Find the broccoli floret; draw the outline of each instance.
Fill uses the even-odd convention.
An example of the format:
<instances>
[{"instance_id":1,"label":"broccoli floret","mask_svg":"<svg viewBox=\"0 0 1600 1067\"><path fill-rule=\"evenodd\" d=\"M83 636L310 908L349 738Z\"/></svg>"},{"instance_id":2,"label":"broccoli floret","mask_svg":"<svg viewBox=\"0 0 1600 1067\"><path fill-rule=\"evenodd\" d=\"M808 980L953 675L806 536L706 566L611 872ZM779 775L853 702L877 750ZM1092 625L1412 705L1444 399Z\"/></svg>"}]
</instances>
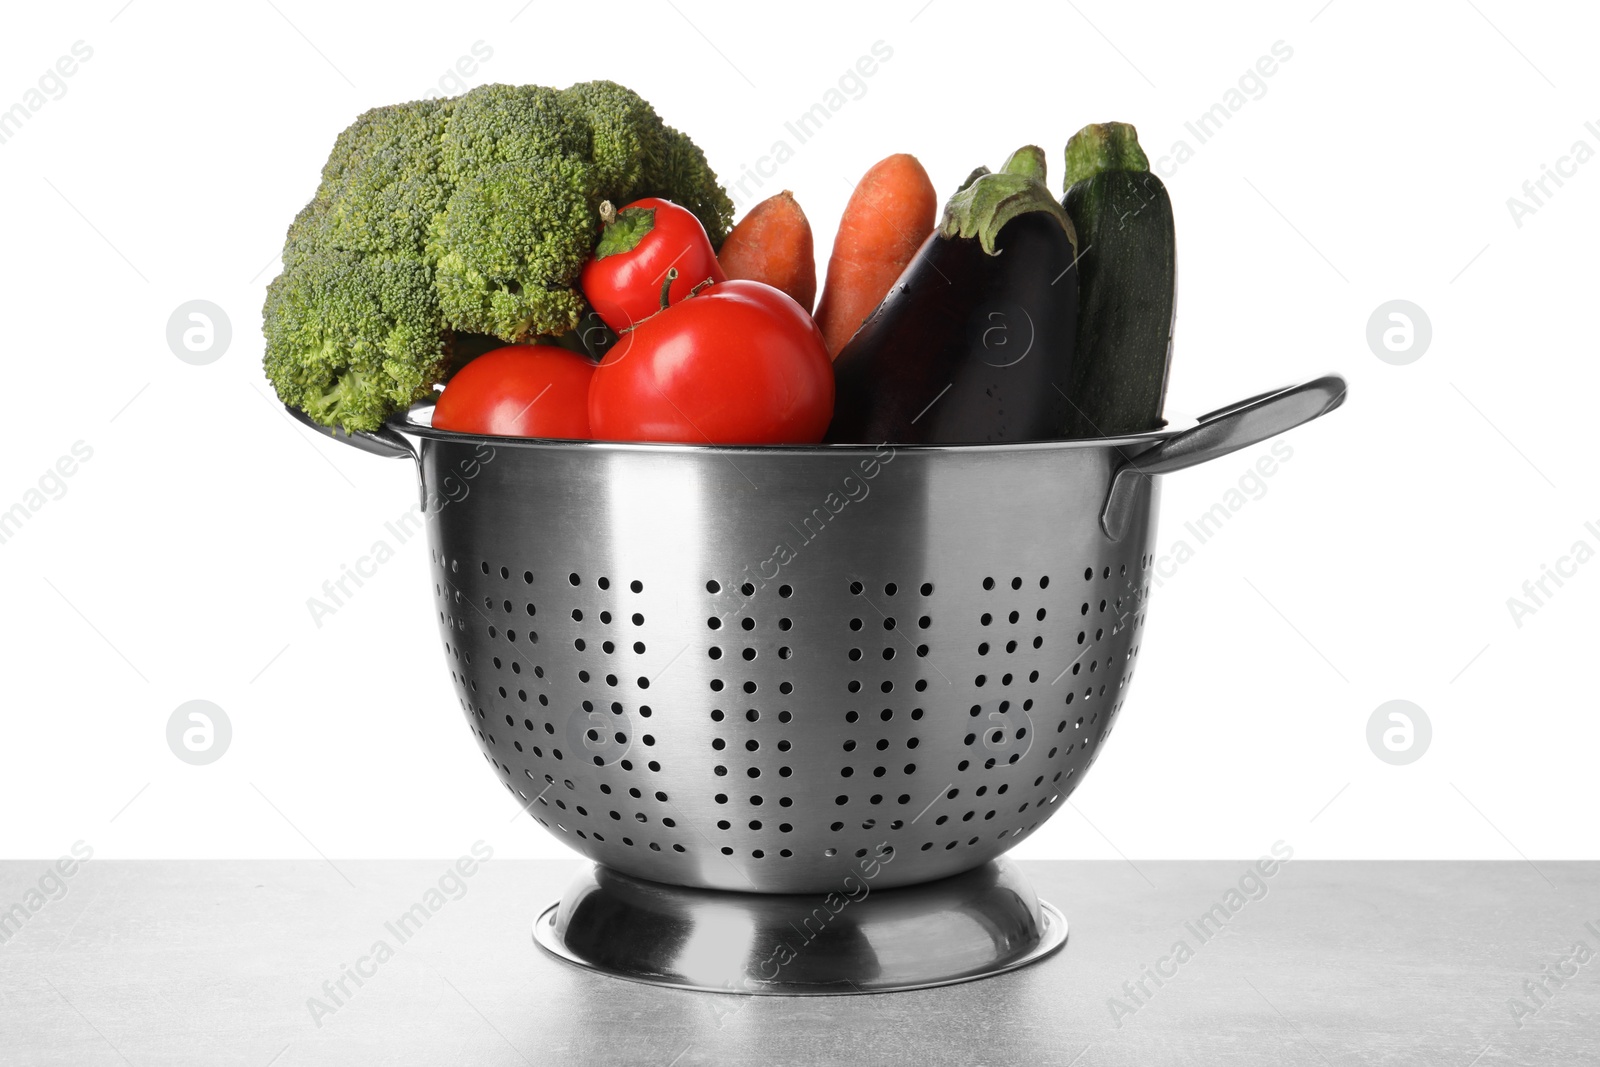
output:
<instances>
[{"instance_id":1,"label":"broccoli floret","mask_svg":"<svg viewBox=\"0 0 1600 1067\"><path fill-rule=\"evenodd\" d=\"M353 430L375 430L388 415L427 394L448 362L448 346L429 265L420 259L343 254L334 249L308 255L271 282L264 311L265 369L281 400L304 411L323 424Z\"/></svg>"},{"instance_id":2,"label":"broccoli floret","mask_svg":"<svg viewBox=\"0 0 1600 1067\"><path fill-rule=\"evenodd\" d=\"M436 221L429 251L436 264L436 283L445 319L454 330L493 334L513 343L542 334L559 333L575 328L582 305L582 295L571 285L593 249L598 222L588 190L593 186L593 167L577 158L555 156L538 171L519 163L502 163L477 173L458 186L443 214Z\"/></svg>"},{"instance_id":3,"label":"broccoli floret","mask_svg":"<svg viewBox=\"0 0 1600 1067\"><path fill-rule=\"evenodd\" d=\"M703 152L687 135L669 127L667 133L667 153L662 169L651 179L654 187L662 191L649 194L662 197L686 208L696 215L706 230L714 249L719 249L733 225L733 203L718 181Z\"/></svg>"},{"instance_id":4,"label":"broccoli floret","mask_svg":"<svg viewBox=\"0 0 1600 1067\"><path fill-rule=\"evenodd\" d=\"M369 252L422 254L432 216L442 209L451 189L440 172L441 140L451 108L448 102L427 100L371 109L340 135L324 169L319 197L327 202L321 220L330 248Z\"/></svg>"},{"instance_id":5,"label":"broccoli floret","mask_svg":"<svg viewBox=\"0 0 1600 1067\"><path fill-rule=\"evenodd\" d=\"M305 260L329 249L326 231L327 197L320 192L297 215L291 224L287 233L281 258L285 272L292 270Z\"/></svg>"},{"instance_id":6,"label":"broccoli floret","mask_svg":"<svg viewBox=\"0 0 1600 1067\"><path fill-rule=\"evenodd\" d=\"M632 90L611 81L592 81L573 85L560 93L565 104L584 120L587 136L584 153L594 164L599 187L618 206L646 195L659 195L667 198L658 180L665 169L669 130L646 101Z\"/></svg>"},{"instance_id":7,"label":"broccoli floret","mask_svg":"<svg viewBox=\"0 0 1600 1067\"><path fill-rule=\"evenodd\" d=\"M487 168L504 163L519 163L537 170L554 158L587 156L589 136L580 115L564 101L560 91L540 86L510 86L491 83L473 90L456 100L442 135L440 165L444 177L456 183L470 178Z\"/></svg>"},{"instance_id":8,"label":"broccoli floret","mask_svg":"<svg viewBox=\"0 0 1600 1067\"><path fill-rule=\"evenodd\" d=\"M717 181L702 152L686 135L663 123L648 102L628 88L609 81L592 81L572 86L561 94L583 114L593 137L588 150L607 198L619 205L648 195L665 198L692 210L704 225L714 247L719 247L732 226L733 203Z\"/></svg>"},{"instance_id":9,"label":"broccoli floret","mask_svg":"<svg viewBox=\"0 0 1600 1067\"><path fill-rule=\"evenodd\" d=\"M586 191L596 211L591 220L598 226L598 203L604 199L620 204L646 196L658 196L686 206L698 216L715 246L720 246L732 224L733 204L703 154L688 136L664 123L647 101L631 90L611 81L590 81L560 91L537 86L485 85L451 101L441 141L440 169L446 180L458 184L500 163L521 163L570 189L574 175L551 165L558 158L577 159L592 166L592 183Z\"/></svg>"},{"instance_id":10,"label":"broccoli floret","mask_svg":"<svg viewBox=\"0 0 1600 1067\"><path fill-rule=\"evenodd\" d=\"M360 116L336 141L315 196L289 228L283 253L284 273L272 284L264 310L268 373L281 397L326 424L368 430L445 378L454 332L488 334L510 343L575 329L584 304L575 282L599 234L599 204L659 195L693 210L718 246L731 226L732 205L701 152L685 135L665 125L646 101L618 84L598 80L559 90L536 86L486 85L453 100L416 102L376 108Z\"/></svg>"}]
</instances>

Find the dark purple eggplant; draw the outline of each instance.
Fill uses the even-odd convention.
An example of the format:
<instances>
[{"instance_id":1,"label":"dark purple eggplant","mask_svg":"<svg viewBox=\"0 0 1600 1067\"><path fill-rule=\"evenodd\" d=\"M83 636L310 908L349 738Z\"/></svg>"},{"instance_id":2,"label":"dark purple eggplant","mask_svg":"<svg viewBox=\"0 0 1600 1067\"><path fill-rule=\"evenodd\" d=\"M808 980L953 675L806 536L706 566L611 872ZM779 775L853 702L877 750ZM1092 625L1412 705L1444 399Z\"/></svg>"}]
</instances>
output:
<instances>
[{"instance_id":1,"label":"dark purple eggplant","mask_svg":"<svg viewBox=\"0 0 1600 1067\"><path fill-rule=\"evenodd\" d=\"M1031 145L1014 153L1000 172L976 171L950 200L942 220L882 302L835 359L836 409L825 441L841 443L970 443L1031 441L1056 437L1067 420L1065 389L1072 367L1077 321L1077 239L1070 219L1045 185L1044 153Z\"/></svg>"}]
</instances>

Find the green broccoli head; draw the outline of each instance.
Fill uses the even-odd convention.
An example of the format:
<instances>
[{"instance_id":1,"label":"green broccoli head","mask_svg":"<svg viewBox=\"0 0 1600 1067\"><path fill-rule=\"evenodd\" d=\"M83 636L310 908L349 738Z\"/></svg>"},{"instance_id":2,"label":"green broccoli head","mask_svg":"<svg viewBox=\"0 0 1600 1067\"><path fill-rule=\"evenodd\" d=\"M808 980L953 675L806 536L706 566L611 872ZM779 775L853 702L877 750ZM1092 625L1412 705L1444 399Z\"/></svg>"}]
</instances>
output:
<instances>
[{"instance_id":1,"label":"green broccoli head","mask_svg":"<svg viewBox=\"0 0 1600 1067\"><path fill-rule=\"evenodd\" d=\"M340 134L324 166L318 192L290 225L282 257L286 271L310 256L331 250L421 257L431 219L441 210L451 188L438 174L439 142L449 102L421 101L371 109Z\"/></svg>"},{"instance_id":2,"label":"green broccoli head","mask_svg":"<svg viewBox=\"0 0 1600 1067\"><path fill-rule=\"evenodd\" d=\"M599 186L617 206L646 195L660 195L653 192L666 160L670 129L663 124L649 103L632 90L611 81L592 81L573 85L560 94L569 111L581 118L587 135L583 153L594 163Z\"/></svg>"},{"instance_id":3,"label":"green broccoli head","mask_svg":"<svg viewBox=\"0 0 1600 1067\"><path fill-rule=\"evenodd\" d=\"M486 169L504 163L516 163L538 170L554 159L587 156L589 134L580 114L565 102L560 91L540 86L512 86L489 84L473 90L456 100L441 136L440 168L444 177L453 182L465 181Z\"/></svg>"},{"instance_id":4,"label":"green broccoli head","mask_svg":"<svg viewBox=\"0 0 1600 1067\"><path fill-rule=\"evenodd\" d=\"M285 272L291 270L309 258L328 251L330 247L327 235L326 218L328 206L328 198L320 191L296 216L287 232L281 258Z\"/></svg>"},{"instance_id":5,"label":"green broccoli head","mask_svg":"<svg viewBox=\"0 0 1600 1067\"><path fill-rule=\"evenodd\" d=\"M733 205L731 199L719 183L703 152L687 135L668 127L666 156L662 168L650 179L653 187L661 191L648 194L667 199L686 208L695 214L705 228L714 248L719 249L733 225Z\"/></svg>"},{"instance_id":6,"label":"green broccoli head","mask_svg":"<svg viewBox=\"0 0 1600 1067\"><path fill-rule=\"evenodd\" d=\"M719 247L732 226L733 204L717 181L702 151L684 134L664 124L648 102L628 88L611 81L593 81L574 85L561 93L584 118L591 135L587 153L597 168L597 177L606 198L619 205L648 195L670 200L694 212L705 227L714 247Z\"/></svg>"},{"instance_id":7,"label":"green broccoli head","mask_svg":"<svg viewBox=\"0 0 1600 1067\"><path fill-rule=\"evenodd\" d=\"M575 328L584 302L572 284L592 251L598 219L590 192L594 182L594 167L576 157L554 156L537 170L521 163L502 163L474 173L457 187L444 212L436 220L428 253L436 264L436 284L445 321L455 330L491 334L513 343Z\"/></svg>"},{"instance_id":8,"label":"green broccoli head","mask_svg":"<svg viewBox=\"0 0 1600 1067\"><path fill-rule=\"evenodd\" d=\"M329 248L391 254L421 254L432 217L442 209L451 189L440 172L441 140L451 108L449 101L424 100L368 110L340 135L324 169L319 198L327 202L320 219Z\"/></svg>"},{"instance_id":9,"label":"green broccoli head","mask_svg":"<svg viewBox=\"0 0 1600 1067\"><path fill-rule=\"evenodd\" d=\"M265 369L281 400L304 411L323 424L353 430L376 430L387 416L428 393L448 362L448 347L430 266L420 259L353 255L327 250L301 259L271 282L264 311Z\"/></svg>"},{"instance_id":10,"label":"green broccoli head","mask_svg":"<svg viewBox=\"0 0 1600 1067\"><path fill-rule=\"evenodd\" d=\"M657 195L693 210L718 246L732 225L732 206L698 146L662 121L645 100L617 83L597 80L558 90L537 86L486 85L449 101L422 101L376 108L360 116L336 141L315 196L289 228L283 253L284 272L270 287L264 311L268 374L282 398L326 424L368 430L445 378L454 331L489 334L511 343L574 329L584 304L576 280L599 235L599 204Z\"/></svg>"}]
</instances>

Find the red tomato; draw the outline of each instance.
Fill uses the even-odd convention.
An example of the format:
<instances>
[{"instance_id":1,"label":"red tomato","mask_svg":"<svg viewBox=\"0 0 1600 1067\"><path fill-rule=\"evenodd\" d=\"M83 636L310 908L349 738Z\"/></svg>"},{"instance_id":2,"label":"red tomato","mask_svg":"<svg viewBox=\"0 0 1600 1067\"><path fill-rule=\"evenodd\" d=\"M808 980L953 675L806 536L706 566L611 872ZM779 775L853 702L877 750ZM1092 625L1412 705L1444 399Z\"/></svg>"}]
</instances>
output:
<instances>
[{"instance_id":1,"label":"red tomato","mask_svg":"<svg viewBox=\"0 0 1600 1067\"><path fill-rule=\"evenodd\" d=\"M432 423L435 428L470 433L527 437L589 439L587 396L596 365L572 351L551 345L527 344L497 348L470 361L451 378L436 403Z\"/></svg>"},{"instance_id":2,"label":"red tomato","mask_svg":"<svg viewBox=\"0 0 1600 1067\"><path fill-rule=\"evenodd\" d=\"M783 292L757 281L735 280L714 284L628 332L608 352L595 374L589 397L590 425L596 439L725 444L801 444L819 442L831 421L834 396L833 370L822 335L809 315Z\"/></svg>"},{"instance_id":3,"label":"red tomato","mask_svg":"<svg viewBox=\"0 0 1600 1067\"><path fill-rule=\"evenodd\" d=\"M627 205L605 226L595 254L582 271L580 285L587 299L610 329L620 333L662 309L662 290L670 268L679 272L670 287L668 301L672 305L686 297L694 286L708 279L718 283L726 279L699 218L686 209L660 198L645 198Z\"/></svg>"}]
</instances>

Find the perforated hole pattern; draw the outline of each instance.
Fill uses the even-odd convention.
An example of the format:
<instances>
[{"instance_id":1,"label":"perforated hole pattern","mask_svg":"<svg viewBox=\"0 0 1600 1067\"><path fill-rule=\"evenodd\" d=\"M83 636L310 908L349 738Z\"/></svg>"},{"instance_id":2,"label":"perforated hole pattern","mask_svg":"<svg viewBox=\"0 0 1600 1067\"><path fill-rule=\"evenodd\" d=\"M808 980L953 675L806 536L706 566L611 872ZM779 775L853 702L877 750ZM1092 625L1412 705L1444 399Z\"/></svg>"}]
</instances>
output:
<instances>
[{"instance_id":1,"label":"perforated hole pattern","mask_svg":"<svg viewBox=\"0 0 1600 1067\"><path fill-rule=\"evenodd\" d=\"M451 557L432 551L432 578L444 648L465 719L504 785L540 824L592 859L657 881L735 889L794 891L832 887L866 857L891 860L894 884L927 880L970 868L1012 847L1063 805L1110 733L1137 661L1152 560L1147 554L1044 574L993 573L953 580L910 572L750 583L706 573L657 590L629 573L597 573L519 560Z\"/></svg>"}]
</instances>

